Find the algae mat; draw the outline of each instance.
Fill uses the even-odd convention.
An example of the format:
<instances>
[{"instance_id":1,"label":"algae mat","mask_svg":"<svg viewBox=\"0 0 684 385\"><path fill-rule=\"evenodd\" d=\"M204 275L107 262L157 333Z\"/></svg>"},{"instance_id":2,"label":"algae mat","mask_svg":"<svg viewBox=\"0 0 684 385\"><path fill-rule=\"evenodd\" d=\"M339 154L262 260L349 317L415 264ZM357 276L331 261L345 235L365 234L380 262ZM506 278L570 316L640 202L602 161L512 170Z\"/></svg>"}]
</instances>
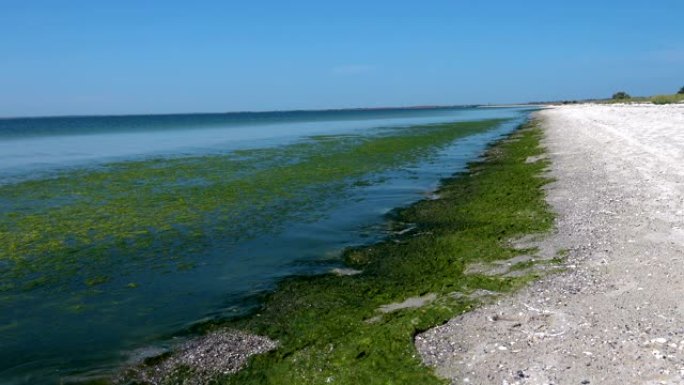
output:
<instances>
[{"instance_id":1,"label":"algae mat","mask_svg":"<svg viewBox=\"0 0 684 385\"><path fill-rule=\"evenodd\" d=\"M513 248L508 241L527 234L542 233L551 229L554 220L544 199L543 186L550 181L543 176L547 161L527 162L529 158L544 153L539 146L541 131L533 124L529 124L490 150L483 161L471 164L468 172L445 181L438 193L439 199L425 200L395 212L391 218L396 227L412 229L376 244L347 250L345 257L348 266L364 272L351 276L328 275L313 277L290 278L280 283L277 290L266 299L262 307L250 316L234 321L208 323L201 328L204 332L237 328L278 340L280 346L272 352L254 357L246 368L234 375L217 375L210 380L222 384L443 384L431 371L422 365L413 344L413 336L477 305L477 300L466 295L480 291L507 292L520 287L539 276L528 261L514 269L527 274L501 275L466 274L466 264L507 260L534 251ZM197 377L198 368L180 367L165 380L169 385ZM410 306L384 306L403 303L414 303Z\"/></svg>"},{"instance_id":2,"label":"algae mat","mask_svg":"<svg viewBox=\"0 0 684 385\"><path fill-rule=\"evenodd\" d=\"M228 154L154 159L101 165L96 168L62 173L49 178L0 186L0 294L2 342L1 376L47 375L78 373L82 368L107 370L110 363L126 358L125 348L156 344L204 319L243 314L275 280L294 274L323 272L340 263L338 255L317 264L284 264L285 268L264 276L249 276L261 266L253 240L264 243L261 248L269 247L262 235L284 232L294 223L316 223L345 198L334 217L341 220L360 214L354 211L344 214L345 205L360 196L356 192L373 190L400 174L403 184L422 177L439 154L451 148L468 148L464 156L472 157L488 142L509 131L514 121L492 120L379 129L368 135L315 136L291 145L262 149L235 151ZM241 304L227 300L234 294L229 288L247 295ZM300 245L292 254L306 250L305 243ZM369 234L383 235L374 228ZM443 162L433 166L444 169Z\"/></svg>"}]
</instances>

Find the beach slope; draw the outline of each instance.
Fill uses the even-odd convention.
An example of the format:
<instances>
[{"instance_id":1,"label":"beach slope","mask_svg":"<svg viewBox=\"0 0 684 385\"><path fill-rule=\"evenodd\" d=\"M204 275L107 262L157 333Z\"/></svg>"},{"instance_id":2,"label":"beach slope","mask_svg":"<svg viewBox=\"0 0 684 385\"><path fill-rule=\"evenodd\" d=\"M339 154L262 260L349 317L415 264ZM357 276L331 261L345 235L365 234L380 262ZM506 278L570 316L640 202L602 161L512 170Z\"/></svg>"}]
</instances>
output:
<instances>
[{"instance_id":1,"label":"beach slope","mask_svg":"<svg viewBox=\"0 0 684 385\"><path fill-rule=\"evenodd\" d=\"M558 214L555 233L541 243L540 248L556 250L564 257L564 272L541 280L514 295L453 319L446 324L416 336L416 345L425 363L435 367L438 374L458 384L683 384L684 377L684 254L684 105L655 106L637 105L581 105L550 108L537 113L544 125L545 145L552 164L550 174L557 181L548 186L547 199Z\"/></svg>"}]
</instances>

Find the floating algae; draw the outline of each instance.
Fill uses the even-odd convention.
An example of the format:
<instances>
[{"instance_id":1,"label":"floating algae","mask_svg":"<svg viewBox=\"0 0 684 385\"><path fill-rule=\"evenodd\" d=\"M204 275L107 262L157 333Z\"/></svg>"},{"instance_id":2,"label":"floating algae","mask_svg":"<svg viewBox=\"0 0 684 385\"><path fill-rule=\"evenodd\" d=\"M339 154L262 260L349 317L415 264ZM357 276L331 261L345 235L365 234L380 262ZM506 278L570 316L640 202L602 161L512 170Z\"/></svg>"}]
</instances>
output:
<instances>
[{"instance_id":1,"label":"floating algae","mask_svg":"<svg viewBox=\"0 0 684 385\"><path fill-rule=\"evenodd\" d=\"M471 164L469 173L447 180L439 191L440 199L424 200L394 213L396 222L414 224L418 231L395 236L377 244L347 250L346 257L349 267L364 271L360 274L348 276L332 274L314 277L297 277L284 280L254 315L239 320L207 323L203 328L208 331L237 328L280 341L277 350L261 356L253 357L248 367L234 375L214 374L214 384L318 384L322 383L357 384L444 384L418 360L412 337L421 331L445 322L455 315L470 310L477 302L477 296L457 296L453 293L498 293L513 290L536 278L538 273L510 276L492 276L466 273L466 266L471 263L509 260L529 252L512 247L508 241L526 234L541 234L551 229L554 220L544 199L543 186L550 181L542 176L547 161L526 163L527 157L542 154L539 144L541 132L534 124L529 124L506 141L491 149L484 161ZM193 367L187 367L185 372L166 378L169 384L180 383L193 376ZM381 310L390 305L416 298L430 299L418 301L386 313Z\"/></svg>"},{"instance_id":2,"label":"floating algae","mask_svg":"<svg viewBox=\"0 0 684 385\"><path fill-rule=\"evenodd\" d=\"M307 260L321 258L323 237L312 250L304 233L277 242L288 249L278 254L263 254L273 234L288 233L288 226L309 230L330 212L330 205L338 205L336 217L355 229L354 242L370 242L383 233L383 228L362 227L370 238L362 239L358 229L360 212L343 213L348 204L360 206L358 190L373 191L369 196L398 194L413 201L437 179L423 178L419 190L406 190L413 182L406 182L407 168L425 164L437 154L463 142L469 157L475 156L486 142L514 128L512 121L486 121L376 130L363 136L345 135L338 138L319 138L276 148L237 151L229 154L158 159L110 164L93 169L67 172L42 180L34 180L0 187L0 198L13 204L0 209L0 238L13 242L2 243L0 261L2 321L22 320L17 328L0 337L6 349L0 355L7 376L31 373L38 378L54 378L55 368L95 368L103 362L110 364L123 360L112 351L162 341L193 322L219 316L243 314L278 279L295 274L331 271L340 261L321 261L320 266L307 265ZM46 349L36 350L26 343L33 331L44 326L45 318L52 321L43 338ZM398 203L375 206L368 203L372 216L360 221L369 224ZM347 246L339 243L341 228L327 234L328 247ZM382 187L396 178L404 190L389 191ZM438 172L461 166L461 159L453 166L442 161ZM72 341L93 341L76 347ZM254 248L255 242L267 242ZM289 260L275 262L284 256Z\"/></svg>"},{"instance_id":3,"label":"floating algae","mask_svg":"<svg viewBox=\"0 0 684 385\"><path fill-rule=\"evenodd\" d=\"M397 129L386 135L371 137L347 136L331 141L317 140L274 149L243 151L230 155L133 162L110 165L106 171L84 171L68 173L53 179L31 181L0 187L0 199L16 201L14 209L0 212L0 260L9 264L0 273L3 282L14 282L15 288L28 290L47 284L53 289L72 287L75 278L89 286L107 283L100 272L116 263L118 274L126 274L120 260L122 256L158 266L168 263L180 263L174 256L199 249L214 237L229 236L233 241L270 228L295 208L313 207L339 189L342 184L354 183L364 175L385 170L427 156L437 146L447 144L455 139L493 127L501 121L472 122ZM62 199L62 204L44 204ZM263 215L252 215L259 210Z\"/></svg>"}]
</instances>

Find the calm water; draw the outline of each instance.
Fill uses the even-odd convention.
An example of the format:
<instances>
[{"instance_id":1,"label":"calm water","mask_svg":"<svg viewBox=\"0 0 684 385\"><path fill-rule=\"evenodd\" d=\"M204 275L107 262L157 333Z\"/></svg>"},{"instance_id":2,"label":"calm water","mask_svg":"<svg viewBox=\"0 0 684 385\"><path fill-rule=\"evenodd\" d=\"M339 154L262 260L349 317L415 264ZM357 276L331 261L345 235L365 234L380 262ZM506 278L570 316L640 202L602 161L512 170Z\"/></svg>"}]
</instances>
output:
<instances>
[{"instance_id":1,"label":"calm water","mask_svg":"<svg viewBox=\"0 0 684 385\"><path fill-rule=\"evenodd\" d=\"M84 293L77 289L59 290L43 287L17 293L9 289L0 292L0 384L58 383L62 380L76 380L108 373L124 363L171 344L174 336L196 323L215 318L242 314L253 306L255 296L273 288L278 279L295 274L324 273L340 265L339 255L345 247L367 243L380 239L388 232L384 215L392 209L429 196L441 179L463 169L468 162L479 156L488 144L513 130L531 112L526 109L497 109L455 108L448 109L304 112L22 119L0 119L0 188L27 180L35 181L80 170L106 168L109 163L156 159L231 155L237 150L275 148L309 141L315 135L373 135L388 128L448 122L493 119L508 119L490 130L462 138L425 154L417 160L365 176L371 183L349 184L334 195L322 195L314 210L310 206L279 216L275 225L257 229L235 241L215 240L199 251L188 252L193 263L189 269L156 269L122 257L120 264L127 272L120 282L139 282L134 290L121 288L110 282ZM14 202L0 200L0 215L13 209ZM247 216L267 215L257 208L243 214ZM79 303L78 311L60 305ZM7 266L0 259L0 272ZM247 217L236 220L251 223Z\"/></svg>"},{"instance_id":2,"label":"calm water","mask_svg":"<svg viewBox=\"0 0 684 385\"><path fill-rule=\"evenodd\" d=\"M300 111L288 112L130 116L98 117L75 117L12 119L0 119L0 183L28 177L43 176L45 172L73 166L90 165L94 162L103 162L136 159L141 157L173 155L177 156L197 154L220 153L237 149L269 147L293 142L309 136L362 133L374 128L510 117L517 113L518 109L492 109L460 108L455 109L401 110Z\"/></svg>"}]
</instances>

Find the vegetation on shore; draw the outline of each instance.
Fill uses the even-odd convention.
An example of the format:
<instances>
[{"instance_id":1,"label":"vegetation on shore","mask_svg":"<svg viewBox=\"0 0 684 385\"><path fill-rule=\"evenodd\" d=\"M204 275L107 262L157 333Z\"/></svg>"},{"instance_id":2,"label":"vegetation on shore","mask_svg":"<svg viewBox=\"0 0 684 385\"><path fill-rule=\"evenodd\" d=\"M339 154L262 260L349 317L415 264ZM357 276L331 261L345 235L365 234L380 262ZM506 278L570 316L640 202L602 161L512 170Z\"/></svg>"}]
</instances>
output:
<instances>
[{"instance_id":1,"label":"vegetation on shore","mask_svg":"<svg viewBox=\"0 0 684 385\"><path fill-rule=\"evenodd\" d=\"M684 102L684 93L678 93L680 94L668 95L657 95L650 98L650 101L654 104L660 105L665 104L669 104L680 103Z\"/></svg>"},{"instance_id":2,"label":"vegetation on shore","mask_svg":"<svg viewBox=\"0 0 684 385\"><path fill-rule=\"evenodd\" d=\"M652 103L658 105L681 103L684 103L684 86L675 94L667 94L642 97L633 97L623 91L614 93L611 99L602 101L605 103Z\"/></svg>"},{"instance_id":3,"label":"vegetation on shore","mask_svg":"<svg viewBox=\"0 0 684 385\"><path fill-rule=\"evenodd\" d=\"M619 91L614 94L613 95L611 99L614 100L623 100L630 99L631 97L630 95L623 91Z\"/></svg>"},{"instance_id":4,"label":"vegetation on shore","mask_svg":"<svg viewBox=\"0 0 684 385\"><path fill-rule=\"evenodd\" d=\"M626 98L615 98L599 100L587 100L582 102L589 102L607 104L623 104L650 103L658 105L680 103L684 102L684 94L672 94L668 95L659 95L643 97L636 97L630 96Z\"/></svg>"},{"instance_id":5,"label":"vegetation on shore","mask_svg":"<svg viewBox=\"0 0 684 385\"><path fill-rule=\"evenodd\" d=\"M613 94L611 98L607 99L595 99L573 100L568 100L556 102L548 102L550 103L539 102L539 104L572 104L589 103L614 104L651 103L657 105L684 103L684 86L675 94L666 94L650 96L632 96L626 92L622 91L619 91Z\"/></svg>"},{"instance_id":6,"label":"vegetation on shore","mask_svg":"<svg viewBox=\"0 0 684 385\"><path fill-rule=\"evenodd\" d=\"M481 289L505 293L520 287L536 277L534 270L526 270L523 274L501 275L465 274L468 264L504 260L535 251L514 249L509 242L525 234L546 232L552 227L553 217L544 199L543 186L550 181L542 175L548 161L527 162L527 158L544 153L539 145L541 131L534 122L528 124L490 149L483 160L470 165L468 172L444 181L436 200L425 200L394 212L390 218L397 230L411 228L375 245L346 250L345 259L350 268L361 270L361 274L350 276L329 275L286 279L267 297L259 311L246 318L203 325L202 333L224 328L239 329L278 340L280 347L269 353L253 357L246 368L234 375L219 375L211 382L218 384L444 384L431 370L422 365L413 344L414 334L445 322L455 315L472 309L479 301L467 295ZM381 306L433 293L434 300L416 308L405 308L385 313L378 310ZM193 367L179 368L165 383L178 384L193 376Z\"/></svg>"}]
</instances>

